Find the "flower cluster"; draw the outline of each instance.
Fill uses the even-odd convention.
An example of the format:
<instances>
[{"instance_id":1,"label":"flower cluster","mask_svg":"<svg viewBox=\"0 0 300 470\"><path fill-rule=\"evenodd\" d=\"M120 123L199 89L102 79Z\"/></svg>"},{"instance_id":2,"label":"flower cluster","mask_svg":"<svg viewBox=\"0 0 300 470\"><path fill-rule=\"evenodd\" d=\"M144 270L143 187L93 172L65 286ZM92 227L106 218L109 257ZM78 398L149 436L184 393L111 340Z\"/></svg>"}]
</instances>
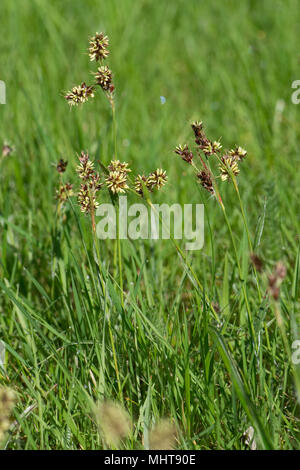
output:
<instances>
[{"instance_id":1,"label":"flower cluster","mask_svg":"<svg viewBox=\"0 0 300 470\"><path fill-rule=\"evenodd\" d=\"M82 104L86 102L90 97L93 98L94 96L94 86L89 86L84 82L80 85L72 88L72 90L65 95L65 98L71 106Z\"/></svg>"},{"instance_id":2,"label":"flower cluster","mask_svg":"<svg viewBox=\"0 0 300 470\"><path fill-rule=\"evenodd\" d=\"M101 60L106 59L109 54L108 46L109 44L109 39L103 32L99 33L97 32L94 36L90 38L89 45L89 56L91 61L97 61Z\"/></svg>"},{"instance_id":3,"label":"flower cluster","mask_svg":"<svg viewBox=\"0 0 300 470\"><path fill-rule=\"evenodd\" d=\"M15 395L13 391L6 387L1 387L0 390L0 444L3 439L10 426L10 416L15 403Z\"/></svg>"},{"instance_id":4,"label":"flower cluster","mask_svg":"<svg viewBox=\"0 0 300 470\"><path fill-rule=\"evenodd\" d=\"M82 212L87 213L93 212L99 205L96 199L96 195L102 185L100 181L100 175L94 171L94 163L90 161L88 153L82 151L79 157L79 164L76 170L79 176L83 183L81 183L77 198Z\"/></svg>"},{"instance_id":5,"label":"flower cluster","mask_svg":"<svg viewBox=\"0 0 300 470\"><path fill-rule=\"evenodd\" d=\"M137 193L141 195L143 195L143 189L146 188L147 190L152 192L155 189L159 190L160 189L166 184L168 178L166 174L166 171L161 169L157 169L146 177L144 174L140 175L137 175L136 180L135 178L134 188Z\"/></svg>"},{"instance_id":6,"label":"flower cluster","mask_svg":"<svg viewBox=\"0 0 300 470\"><path fill-rule=\"evenodd\" d=\"M71 106L82 104L86 102L90 97L93 98L96 85L101 87L106 94L111 104L112 104L114 87L112 80L112 73L108 66L101 63L108 57L109 53L108 47L109 43L108 37L103 33L97 33L89 39L89 50L88 48L89 56L91 61L100 62L100 66L98 67L97 72L93 73L95 79L95 83L91 85L86 85L85 81L79 86L73 87L72 90L65 94L65 98Z\"/></svg>"},{"instance_id":7,"label":"flower cluster","mask_svg":"<svg viewBox=\"0 0 300 470\"><path fill-rule=\"evenodd\" d=\"M195 137L196 149L202 168L201 170L198 169L195 161L193 152L189 149L188 145L180 145L176 147L175 152L178 155L185 161L193 166L196 172L197 179L204 188L213 195L215 195L214 182L214 177L210 167L210 158L213 157L218 161L219 176L223 182L239 174L239 168L238 163L246 157L247 153L242 147L238 146L223 154L221 154L222 148L220 141L208 139L204 131L202 122L195 121L191 126Z\"/></svg>"}]
</instances>

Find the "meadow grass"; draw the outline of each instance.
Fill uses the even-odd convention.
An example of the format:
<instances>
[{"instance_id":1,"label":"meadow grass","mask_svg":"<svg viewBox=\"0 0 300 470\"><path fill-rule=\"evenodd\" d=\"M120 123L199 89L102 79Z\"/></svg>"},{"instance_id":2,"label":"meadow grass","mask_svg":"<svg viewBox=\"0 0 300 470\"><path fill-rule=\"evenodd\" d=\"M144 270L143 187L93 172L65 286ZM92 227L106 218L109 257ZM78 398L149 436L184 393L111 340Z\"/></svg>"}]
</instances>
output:
<instances>
[{"instance_id":1,"label":"meadow grass","mask_svg":"<svg viewBox=\"0 0 300 470\"><path fill-rule=\"evenodd\" d=\"M299 372L291 363L291 343L299 337L299 205L300 187L299 166L300 108L291 103L291 81L300 78L298 31L300 16L299 3L295 0L210 1L180 0L169 2L150 1L34 0L30 2L1 0L1 77L7 88L6 105L0 105L0 138L15 145L15 152L0 162L0 338L5 344L5 370L0 369L0 383L14 389L17 395L13 425L2 446L8 449L101 449L105 446L92 411L93 403L106 399L116 400L127 410L134 424L130 437L121 444L126 450L148 448L151 428L164 417L178 428L176 447L183 449L247 449L245 431L253 426L258 449L300 449L298 388ZM171 241L121 241L122 257L118 265L113 241L100 242L98 257L94 253L90 220L81 213L75 198L67 208L64 221L57 217L55 195L59 179L54 167L61 157L69 161L66 178L73 181L78 152L87 149L94 160L107 165L114 154L113 123L109 104L99 92L96 100L70 111L63 97L65 91L89 78L92 67L87 53L88 39L97 30L110 35L110 63L116 88L117 156L137 170L151 171L154 167L167 169L168 185L152 198L152 202L205 204L205 242L203 250L180 255L183 243L176 248ZM226 149L239 144L249 151L238 178L240 202L232 182L219 183L226 212L194 179L189 166L174 154L175 145L192 141L190 122L203 119L208 136L221 137ZM268 277L279 260L288 268L278 302L267 295ZM252 250L263 260L263 271L255 274L249 257ZM120 288L120 268L124 293Z\"/></svg>"}]
</instances>

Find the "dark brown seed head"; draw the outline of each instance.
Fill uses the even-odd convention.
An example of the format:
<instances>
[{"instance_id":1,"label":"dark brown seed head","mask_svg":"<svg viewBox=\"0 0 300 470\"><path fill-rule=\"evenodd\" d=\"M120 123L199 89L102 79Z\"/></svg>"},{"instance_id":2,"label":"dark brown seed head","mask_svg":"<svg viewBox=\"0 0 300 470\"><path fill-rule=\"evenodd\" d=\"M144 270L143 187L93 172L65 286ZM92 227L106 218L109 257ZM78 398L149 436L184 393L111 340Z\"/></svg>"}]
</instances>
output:
<instances>
[{"instance_id":1,"label":"dark brown seed head","mask_svg":"<svg viewBox=\"0 0 300 470\"><path fill-rule=\"evenodd\" d=\"M68 164L68 162L63 160L64 159L60 159L56 167L56 168L59 173L64 173L66 170L66 168Z\"/></svg>"}]
</instances>

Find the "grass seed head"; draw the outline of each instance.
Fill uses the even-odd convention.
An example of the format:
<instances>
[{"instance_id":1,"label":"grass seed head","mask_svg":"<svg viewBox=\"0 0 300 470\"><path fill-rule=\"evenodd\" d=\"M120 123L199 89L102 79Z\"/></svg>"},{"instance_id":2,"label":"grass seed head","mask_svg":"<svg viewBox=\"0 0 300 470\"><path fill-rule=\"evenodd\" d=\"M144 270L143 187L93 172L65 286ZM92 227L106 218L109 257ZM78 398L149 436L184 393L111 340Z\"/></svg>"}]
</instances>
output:
<instances>
[{"instance_id":1,"label":"grass seed head","mask_svg":"<svg viewBox=\"0 0 300 470\"><path fill-rule=\"evenodd\" d=\"M66 185L60 185L59 189L56 192L56 199L60 201L59 202L63 203L64 202L70 197L74 195L73 189L73 185L69 183L64 184Z\"/></svg>"},{"instance_id":2,"label":"grass seed head","mask_svg":"<svg viewBox=\"0 0 300 470\"><path fill-rule=\"evenodd\" d=\"M199 173L197 173L197 177L203 187L212 194L214 194L214 190L211 176L209 172L205 170L203 170Z\"/></svg>"}]
</instances>

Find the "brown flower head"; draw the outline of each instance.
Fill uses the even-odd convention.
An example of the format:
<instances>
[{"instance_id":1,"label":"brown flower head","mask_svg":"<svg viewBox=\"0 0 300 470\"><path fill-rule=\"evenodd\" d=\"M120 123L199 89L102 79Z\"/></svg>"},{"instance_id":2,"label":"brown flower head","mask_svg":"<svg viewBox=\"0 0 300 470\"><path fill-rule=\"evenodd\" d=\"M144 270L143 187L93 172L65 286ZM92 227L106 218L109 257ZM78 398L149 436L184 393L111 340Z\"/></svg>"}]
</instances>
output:
<instances>
[{"instance_id":1,"label":"brown flower head","mask_svg":"<svg viewBox=\"0 0 300 470\"><path fill-rule=\"evenodd\" d=\"M82 151L80 156L79 157L80 164L77 166L76 170L82 180L87 181L91 179L91 178L94 174L94 164L89 159L89 155L83 151Z\"/></svg>"},{"instance_id":2,"label":"brown flower head","mask_svg":"<svg viewBox=\"0 0 300 470\"><path fill-rule=\"evenodd\" d=\"M68 164L68 162L63 160L64 159L60 159L56 167L56 169L58 172L59 173L64 173L66 170L66 168Z\"/></svg>"},{"instance_id":3,"label":"brown flower head","mask_svg":"<svg viewBox=\"0 0 300 470\"><path fill-rule=\"evenodd\" d=\"M106 66L100 66L95 74L96 83L105 91L111 91L112 81L112 73L108 66L104 65Z\"/></svg>"},{"instance_id":4,"label":"brown flower head","mask_svg":"<svg viewBox=\"0 0 300 470\"><path fill-rule=\"evenodd\" d=\"M238 161L243 160L247 155L247 151L241 147L240 146L236 146L235 148L230 150L229 153L229 155L233 157Z\"/></svg>"},{"instance_id":5,"label":"brown flower head","mask_svg":"<svg viewBox=\"0 0 300 470\"><path fill-rule=\"evenodd\" d=\"M201 185L208 191L212 194L214 194L214 190L211 176L209 172L205 170L202 170L201 172L197 174L197 178L199 179Z\"/></svg>"},{"instance_id":6,"label":"brown flower head","mask_svg":"<svg viewBox=\"0 0 300 470\"><path fill-rule=\"evenodd\" d=\"M175 152L177 154L185 161L189 163L191 163L193 159L193 154L189 149L187 145L180 145L176 147Z\"/></svg>"},{"instance_id":7,"label":"brown flower head","mask_svg":"<svg viewBox=\"0 0 300 470\"><path fill-rule=\"evenodd\" d=\"M65 98L71 106L82 104L86 102L90 97L93 98L94 96L94 86L89 86L84 82L79 86L73 87L72 90L65 95Z\"/></svg>"},{"instance_id":8,"label":"brown flower head","mask_svg":"<svg viewBox=\"0 0 300 470\"><path fill-rule=\"evenodd\" d=\"M91 61L97 61L106 59L109 53L108 49L109 41L108 37L101 32L102 33L96 33L95 36L91 37L89 43L89 56Z\"/></svg>"}]
</instances>

